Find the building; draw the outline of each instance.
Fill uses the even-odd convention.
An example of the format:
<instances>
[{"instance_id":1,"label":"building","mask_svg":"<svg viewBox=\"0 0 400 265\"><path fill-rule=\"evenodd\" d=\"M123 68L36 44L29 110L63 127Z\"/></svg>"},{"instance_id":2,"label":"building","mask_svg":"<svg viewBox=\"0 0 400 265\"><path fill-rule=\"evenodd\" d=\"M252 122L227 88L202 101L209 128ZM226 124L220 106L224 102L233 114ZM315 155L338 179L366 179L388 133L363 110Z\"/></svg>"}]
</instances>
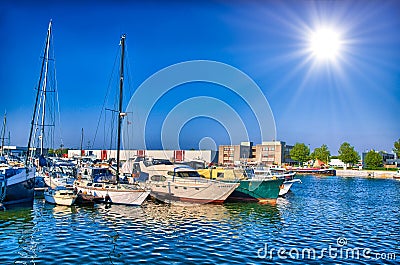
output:
<instances>
[{"instance_id":1,"label":"building","mask_svg":"<svg viewBox=\"0 0 400 265\"><path fill-rule=\"evenodd\" d=\"M208 150L120 150L120 160L125 161L136 156L146 156L150 157L168 159L174 162L182 162L186 161L199 160L203 161L207 164L213 163L217 163L218 156L216 151ZM96 159L106 160L111 159L116 159L117 151L115 150L82 150L82 155L80 150L68 150L68 157L72 158L73 157L88 156L92 157Z\"/></svg>"},{"instance_id":2,"label":"building","mask_svg":"<svg viewBox=\"0 0 400 265\"><path fill-rule=\"evenodd\" d=\"M230 166L241 163L242 162L250 162L253 157L253 143L251 142L243 142L239 145L220 145L218 149L218 163L223 165Z\"/></svg>"},{"instance_id":3,"label":"building","mask_svg":"<svg viewBox=\"0 0 400 265\"><path fill-rule=\"evenodd\" d=\"M290 158L290 151L293 147L281 141L266 141L254 146L252 142L243 142L239 145L223 145L219 146L219 158L218 160L219 164L227 166L232 165L243 163L250 163L268 165L274 165L291 164L295 162Z\"/></svg>"}]
</instances>

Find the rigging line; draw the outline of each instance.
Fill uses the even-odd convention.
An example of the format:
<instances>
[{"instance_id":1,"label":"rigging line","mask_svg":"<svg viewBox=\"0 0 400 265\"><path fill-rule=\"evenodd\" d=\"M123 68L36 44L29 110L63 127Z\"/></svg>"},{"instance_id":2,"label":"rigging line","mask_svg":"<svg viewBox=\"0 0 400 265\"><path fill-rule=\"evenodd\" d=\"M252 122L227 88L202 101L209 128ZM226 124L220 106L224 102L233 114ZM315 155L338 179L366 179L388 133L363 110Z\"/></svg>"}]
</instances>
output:
<instances>
[{"instance_id":1,"label":"rigging line","mask_svg":"<svg viewBox=\"0 0 400 265\"><path fill-rule=\"evenodd\" d=\"M58 119L59 129L59 133L61 145L64 145L63 140L62 132L61 119L60 105L58 91L57 79L56 68L55 54L54 47L54 43L53 45L53 50L52 50L54 61L54 88L55 96L57 107ZM53 40L53 35L52 38Z\"/></svg>"},{"instance_id":2,"label":"rigging line","mask_svg":"<svg viewBox=\"0 0 400 265\"><path fill-rule=\"evenodd\" d=\"M95 133L93 141L92 146L94 146L96 139L102 116L104 111L106 102L108 97L109 91L110 93L110 88L112 80L116 67L116 65L118 57L119 51L119 47L117 50L117 54L115 57L114 63L112 71L108 84L105 98L104 99L103 104L101 110L100 116L98 120L98 124L97 124Z\"/></svg>"}]
</instances>

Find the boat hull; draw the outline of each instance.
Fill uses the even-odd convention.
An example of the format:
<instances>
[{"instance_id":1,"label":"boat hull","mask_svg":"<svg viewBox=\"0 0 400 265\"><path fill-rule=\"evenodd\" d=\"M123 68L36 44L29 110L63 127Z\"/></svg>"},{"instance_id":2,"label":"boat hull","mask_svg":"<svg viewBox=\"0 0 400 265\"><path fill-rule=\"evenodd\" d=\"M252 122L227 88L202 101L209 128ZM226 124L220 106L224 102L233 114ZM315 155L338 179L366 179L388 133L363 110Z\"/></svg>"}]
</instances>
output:
<instances>
[{"instance_id":1,"label":"boat hull","mask_svg":"<svg viewBox=\"0 0 400 265\"><path fill-rule=\"evenodd\" d=\"M214 204L222 204L227 198L236 188L240 184L234 183L225 183L213 181L202 181L190 183L175 181L167 181L163 182L150 182L151 196L165 203L177 204L182 203L201 204L205 204L209 203Z\"/></svg>"},{"instance_id":2,"label":"boat hull","mask_svg":"<svg viewBox=\"0 0 400 265\"><path fill-rule=\"evenodd\" d=\"M97 197L103 198L102 202L109 202L115 204L139 206L144 202L150 193L150 191L138 189L137 190L133 189L110 189L90 187L77 185L74 184L74 189L75 187L78 193L88 194Z\"/></svg>"},{"instance_id":3,"label":"boat hull","mask_svg":"<svg viewBox=\"0 0 400 265\"><path fill-rule=\"evenodd\" d=\"M68 194L63 195L58 193L58 192L56 192L48 191L44 192L44 197L46 201L47 202L51 204L61 205L65 206L69 206L73 205L77 197L76 195Z\"/></svg>"},{"instance_id":4,"label":"boat hull","mask_svg":"<svg viewBox=\"0 0 400 265\"><path fill-rule=\"evenodd\" d=\"M299 179L294 179L292 180L288 180L283 182L283 184L282 184L279 192L279 196L285 196L289 191L291 187L294 183L301 183L301 180Z\"/></svg>"},{"instance_id":5,"label":"boat hull","mask_svg":"<svg viewBox=\"0 0 400 265\"><path fill-rule=\"evenodd\" d=\"M336 170L334 169L315 169L312 168L308 169L294 169L292 170L298 174L307 175L315 175L332 176L336 176Z\"/></svg>"},{"instance_id":6,"label":"boat hull","mask_svg":"<svg viewBox=\"0 0 400 265\"><path fill-rule=\"evenodd\" d=\"M228 198L227 201L232 202L246 201L253 202L275 202L279 195L280 187L284 181L283 179L249 179L247 180L241 180L239 185Z\"/></svg>"},{"instance_id":7,"label":"boat hull","mask_svg":"<svg viewBox=\"0 0 400 265\"><path fill-rule=\"evenodd\" d=\"M28 171L28 172L24 169L18 173L6 179L6 185L5 194L4 198L2 202L5 205L17 204L20 203L33 202L34 196L35 174L35 169L33 168Z\"/></svg>"}]
</instances>

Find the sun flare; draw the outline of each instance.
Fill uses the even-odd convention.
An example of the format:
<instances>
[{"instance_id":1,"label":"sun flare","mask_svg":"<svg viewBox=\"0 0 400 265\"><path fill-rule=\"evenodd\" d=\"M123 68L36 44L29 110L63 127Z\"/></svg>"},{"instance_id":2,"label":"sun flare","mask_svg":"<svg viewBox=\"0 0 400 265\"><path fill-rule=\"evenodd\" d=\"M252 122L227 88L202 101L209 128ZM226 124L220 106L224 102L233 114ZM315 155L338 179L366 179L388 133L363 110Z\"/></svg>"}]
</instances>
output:
<instances>
[{"instance_id":1,"label":"sun flare","mask_svg":"<svg viewBox=\"0 0 400 265\"><path fill-rule=\"evenodd\" d=\"M334 60L339 54L341 46L342 41L341 40L340 34L336 31L332 29L327 28L323 28L315 31L310 34L309 43L309 47L310 51L317 59L330 60Z\"/></svg>"}]
</instances>

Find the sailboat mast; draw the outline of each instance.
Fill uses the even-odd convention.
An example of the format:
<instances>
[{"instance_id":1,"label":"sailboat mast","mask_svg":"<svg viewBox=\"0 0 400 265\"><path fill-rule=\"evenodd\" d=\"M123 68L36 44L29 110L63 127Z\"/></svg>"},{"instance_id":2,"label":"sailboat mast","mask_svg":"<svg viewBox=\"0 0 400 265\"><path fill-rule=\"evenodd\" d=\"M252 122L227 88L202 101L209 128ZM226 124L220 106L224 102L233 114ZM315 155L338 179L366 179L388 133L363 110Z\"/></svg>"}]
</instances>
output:
<instances>
[{"instance_id":1,"label":"sailboat mast","mask_svg":"<svg viewBox=\"0 0 400 265\"><path fill-rule=\"evenodd\" d=\"M47 79L49 63L49 52L50 42L50 38L47 38L46 48L47 46L45 57L45 70L43 82L43 87L42 91L43 95L42 109L41 128L41 133L40 137L41 143L40 150L40 154L43 155L44 141L45 125L46 105ZM50 37L51 32L51 28L50 27L49 35Z\"/></svg>"},{"instance_id":2,"label":"sailboat mast","mask_svg":"<svg viewBox=\"0 0 400 265\"><path fill-rule=\"evenodd\" d=\"M4 142L5 138L6 124L6 113L4 114L3 125L1 139L2 143L1 141L1 156L5 155L4 154Z\"/></svg>"},{"instance_id":3,"label":"sailboat mast","mask_svg":"<svg viewBox=\"0 0 400 265\"><path fill-rule=\"evenodd\" d=\"M116 181L119 182L120 157L121 134L122 118L123 120L124 113L122 113L123 93L124 72L124 65L125 45L125 40L126 36L124 33L121 37L121 53L120 72L119 93L119 99L118 120L118 130L117 135L118 133L117 140L117 166L116 177Z\"/></svg>"},{"instance_id":4,"label":"sailboat mast","mask_svg":"<svg viewBox=\"0 0 400 265\"><path fill-rule=\"evenodd\" d=\"M46 60L46 54L48 53L47 51L49 47L51 31L52 21L50 20L47 33L46 44L43 56L40 75L37 88L37 91L35 103L32 117L31 124L30 132L28 141L27 152L25 162L26 165L27 163L30 155L30 151L32 138L33 129L35 124L35 120L36 116L38 101L41 89L40 89L42 81L43 75L43 71Z\"/></svg>"},{"instance_id":5,"label":"sailboat mast","mask_svg":"<svg viewBox=\"0 0 400 265\"><path fill-rule=\"evenodd\" d=\"M82 163L82 158L83 154L82 156L83 150L83 139L84 135L84 131L83 127L81 131L81 135L80 150L80 154L79 158L80 157L79 161L79 165L83 164Z\"/></svg>"}]
</instances>

